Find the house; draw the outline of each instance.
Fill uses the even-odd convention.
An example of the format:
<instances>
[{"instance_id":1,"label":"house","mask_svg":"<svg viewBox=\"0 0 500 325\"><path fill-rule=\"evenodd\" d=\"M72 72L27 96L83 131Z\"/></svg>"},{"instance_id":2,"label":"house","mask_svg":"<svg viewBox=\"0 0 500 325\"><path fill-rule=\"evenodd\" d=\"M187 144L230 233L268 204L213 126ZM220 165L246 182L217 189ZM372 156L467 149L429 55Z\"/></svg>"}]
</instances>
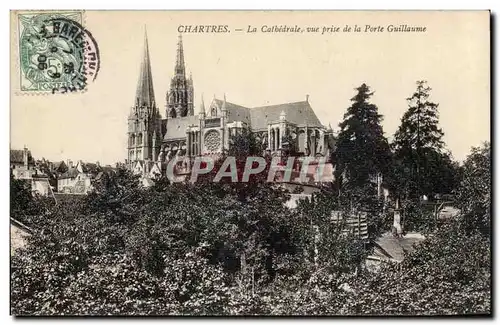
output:
<instances>
[{"instance_id":1,"label":"house","mask_svg":"<svg viewBox=\"0 0 500 325\"><path fill-rule=\"evenodd\" d=\"M35 161L29 150L26 147L22 150L10 150L10 165L11 171L15 179L20 179L24 180L30 184L33 193L46 196L48 195L52 195L52 188L50 182L50 172L45 168L44 161Z\"/></svg>"},{"instance_id":2,"label":"house","mask_svg":"<svg viewBox=\"0 0 500 325\"><path fill-rule=\"evenodd\" d=\"M52 187L49 180L49 176L35 172L32 176L31 181L31 188L34 193L45 196L53 195L53 192Z\"/></svg>"},{"instance_id":3,"label":"house","mask_svg":"<svg viewBox=\"0 0 500 325\"><path fill-rule=\"evenodd\" d=\"M383 263L398 263L404 260L405 254L410 253L415 249L415 245L426 239L422 234L414 232L405 233L401 221L401 210L399 206L399 200L396 200L396 204L394 212L392 232L386 232L376 239L371 241L370 245L373 249L373 252L367 257L366 262L367 268L373 271L377 271Z\"/></svg>"},{"instance_id":4,"label":"house","mask_svg":"<svg viewBox=\"0 0 500 325\"><path fill-rule=\"evenodd\" d=\"M89 192L92 188L92 180L102 171L98 163L95 164L91 163L85 163L80 160L75 167L69 167L69 169L58 177L58 192L68 194L85 194Z\"/></svg>"},{"instance_id":5,"label":"house","mask_svg":"<svg viewBox=\"0 0 500 325\"><path fill-rule=\"evenodd\" d=\"M56 162L50 163L50 169L54 174L59 175L65 173L68 169L68 165L63 161L59 161L61 162Z\"/></svg>"},{"instance_id":6,"label":"house","mask_svg":"<svg viewBox=\"0 0 500 325\"><path fill-rule=\"evenodd\" d=\"M14 176L14 178L19 179L30 179L33 172L35 162L30 151L26 147L22 150L16 150L10 149L10 167Z\"/></svg>"},{"instance_id":7,"label":"house","mask_svg":"<svg viewBox=\"0 0 500 325\"><path fill-rule=\"evenodd\" d=\"M59 170L53 168L53 163L49 161L44 158L40 160L35 160L35 172L40 184L36 184L45 188L47 181L50 187L49 191L57 191L57 177L63 172L57 171ZM37 190L37 192L41 193L41 189L40 186Z\"/></svg>"},{"instance_id":8,"label":"house","mask_svg":"<svg viewBox=\"0 0 500 325\"><path fill-rule=\"evenodd\" d=\"M103 179L105 174L110 175L115 173L115 168L108 165L106 166L101 166L99 162L93 163L86 163L81 160L80 159L74 167L72 161L68 161L68 170L58 177L58 192L68 194L86 194L94 188L94 183Z\"/></svg>"},{"instance_id":9,"label":"house","mask_svg":"<svg viewBox=\"0 0 500 325\"><path fill-rule=\"evenodd\" d=\"M74 193L74 189L76 182L76 178L78 177L79 173L75 167L71 168L66 172L60 175L59 176L57 180L57 191L60 193L70 194Z\"/></svg>"},{"instance_id":10,"label":"house","mask_svg":"<svg viewBox=\"0 0 500 325\"><path fill-rule=\"evenodd\" d=\"M396 236L390 232L387 232L372 242L373 246L373 252L366 258L366 267L372 271L377 271L383 263L398 263L402 262L406 254L413 252L415 249L415 245L426 239L421 233L408 233L403 236Z\"/></svg>"},{"instance_id":11,"label":"house","mask_svg":"<svg viewBox=\"0 0 500 325\"><path fill-rule=\"evenodd\" d=\"M15 254L17 250L25 246L26 244L26 238L32 235L33 231L31 229L20 222L10 217L10 232L11 252L11 256Z\"/></svg>"}]
</instances>

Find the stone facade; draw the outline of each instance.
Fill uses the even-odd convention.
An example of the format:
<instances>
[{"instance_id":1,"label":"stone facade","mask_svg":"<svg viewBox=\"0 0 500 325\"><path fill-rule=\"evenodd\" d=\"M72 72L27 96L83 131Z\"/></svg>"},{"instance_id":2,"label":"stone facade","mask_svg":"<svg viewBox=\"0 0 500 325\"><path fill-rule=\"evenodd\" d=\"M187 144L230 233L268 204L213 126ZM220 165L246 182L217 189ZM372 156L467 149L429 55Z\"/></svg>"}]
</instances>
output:
<instances>
[{"instance_id":1,"label":"stone facade","mask_svg":"<svg viewBox=\"0 0 500 325\"><path fill-rule=\"evenodd\" d=\"M192 76L186 76L182 38L179 36L174 74L171 80L170 88L166 93L165 120L161 116L154 95L147 36L145 36L144 58L141 64L141 70L134 104L128 117L128 154L127 165L137 173L149 174L164 170L165 164L175 156L189 158L201 155L217 155L229 150L232 136L245 131L253 133L264 154L278 155L286 148L294 150L298 156L329 157L335 145L335 139L331 127L325 127L319 120L310 105L308 95L303 101L260 107L247 107L228 102L225 95L223 99L213 98L207 108L202 98L198 114L194 114L194 89Z\"/></svg>"}]
</instances>

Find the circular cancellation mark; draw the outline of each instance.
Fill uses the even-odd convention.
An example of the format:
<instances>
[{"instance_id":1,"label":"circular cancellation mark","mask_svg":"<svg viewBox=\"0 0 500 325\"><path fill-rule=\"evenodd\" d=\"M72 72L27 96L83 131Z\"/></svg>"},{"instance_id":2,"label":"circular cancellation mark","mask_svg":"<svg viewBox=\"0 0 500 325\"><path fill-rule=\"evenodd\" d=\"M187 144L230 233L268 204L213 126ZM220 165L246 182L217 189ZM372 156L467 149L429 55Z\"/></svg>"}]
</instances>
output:
<instances>
[{"instance_id":1,"label":"circular cancellation mark","mask_svg":"<svg viewBox=\"0 0 500 325\"><path fill-rule=\"evenodd\" d=\"M99 50L97 43L91 33L79 23L71 19L59 16L41 14L33 19L27 24L20 38L21 60L22 73L28 87L21 90L35 90L56 93L64 93L81 91L85 90L88 82L96 79L100 67Z\"/></svg>"}]
</instances>

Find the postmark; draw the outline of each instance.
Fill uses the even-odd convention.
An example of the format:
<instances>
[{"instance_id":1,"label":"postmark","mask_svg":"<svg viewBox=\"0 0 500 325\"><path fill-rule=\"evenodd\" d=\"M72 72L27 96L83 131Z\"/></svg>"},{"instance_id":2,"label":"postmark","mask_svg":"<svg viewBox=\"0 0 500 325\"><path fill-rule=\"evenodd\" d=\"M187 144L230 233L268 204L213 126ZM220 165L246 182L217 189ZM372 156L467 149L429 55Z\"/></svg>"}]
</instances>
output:
<instances>
[{"instance_id":1,"label":"postmark","mask_svg":"<svg viewBox=\"0 0 500 325\"><path fill-rule=\"evenodd\" d=\"M82 26L83 13L78 11L72 12L58 12L24 13L19 14L19 48L20 88L22 92L67 93L85 91L89 82L93 81L97 76L100 67L99 50L97 43L91 33Z\"/></svg>"}]
</instances>

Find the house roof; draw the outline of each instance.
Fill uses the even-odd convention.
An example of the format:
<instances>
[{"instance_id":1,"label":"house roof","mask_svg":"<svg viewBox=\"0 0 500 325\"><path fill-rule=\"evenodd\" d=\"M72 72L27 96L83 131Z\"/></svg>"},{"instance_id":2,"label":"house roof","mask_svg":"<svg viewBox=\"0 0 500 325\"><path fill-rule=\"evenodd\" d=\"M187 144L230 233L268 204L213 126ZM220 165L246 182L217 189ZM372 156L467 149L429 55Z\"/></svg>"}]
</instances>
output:
<instances>
[{"instance_id":1,"label":"house roof","mask_svg":"<svg viewBox=\"0 0 500 325\"><path fill-rule=\"evenodd\" d=\"M26 226L15 219L11 218L10 225L11 251L11 255L15 254L18 249L25 246L27 241L26 237L30 236L33 233L31 229Z\"/></svg>"},{"instance_id":2,"label":"house roof","mask_svg":"<svg viewBox=\"0 0 500 325\"><path fill-rule=\"evenodd\" d=\"M77 165L77 169L79 165L80 166L83 173L90 174L93 176L97 175L101 170L102 172L102 168L99 164L95 163L84 163L83 161L79 161Z\"/></svg>"},{"instance_id":3,"label":"house roof","mask_svg":"<svg viewBox=\"0 0 500 325\"><path fill-rule=\"evenodd\" d=\"M103 166L101 167L102 171L109 174L110 173L114 173L116 172L116 168L115 168L111 166L107 165L108 166Z\"/></svg>"},{"instance_id":4,"label":"house roof","mask_svg":"<svg viewBox=\"0 0 500 325\"><path fill-rule=\"evenodd\" d=\"M10 162L13 163L24 163L24 150L19 150L11 149L10 152ZM30 151L28 149L28 159L30 163L33 162L33 158Z\"/></svg>"},{"instance_id":5,"label":"house roof","mask_svg":"<svg viewBox=\"0 0 500 325\"><path fill-rule=\"evenodd\" d=\"M101 169L99 165L94 163L82 163L82 168L83 172L88 173L98 173Z\"/></svg>"},{"instance_id":6,"label":"house roof","mask_svg":"<svg viewBox=\"0 0 500 325\"><path fill-rule=\"evenodd\" d=\"M408 233L402 237L396 237L391 233L387 232L375 240L375 250L374 255L379 256L383 258L391 259L399 262L403 260L405 253L409 253L414 251L414 245L424 240L425 238L424 236L418 233Z\"/></svg>"},{"instance_id":7,"label":"house roof","mask_svg":"<svg viewBox=\"0 0 500 325\"><path fill-rule=\"evenodd\" d=\"M58 162L54 162L53 165L53 169L56 170L57 170L62 167L66 167L66 163L64 161L60 161Z\"/></svg>"},{"instance_id":8,"label":"house roof","mask_svg":"<svg viewBox=\"0 0 500 325\"><path fill-rule=\"evenodd\" d=\"M35 168L35 172L32 176L33 180L34 179L49 178L49 175L48 175L44 172L37 168L36 170Z\"/></svg>"},{"instance_id":9,"label":"house roof","mask_svg":"<svg viewBox=\"0 0 500 325\"><path fill-rule=\"evenodd\" d=\"M75 178L77 177L79 173L75 166L71 168L69 168L68 171L67 171L59 176L59 179Z\"/></svg>"}]
</instances>

